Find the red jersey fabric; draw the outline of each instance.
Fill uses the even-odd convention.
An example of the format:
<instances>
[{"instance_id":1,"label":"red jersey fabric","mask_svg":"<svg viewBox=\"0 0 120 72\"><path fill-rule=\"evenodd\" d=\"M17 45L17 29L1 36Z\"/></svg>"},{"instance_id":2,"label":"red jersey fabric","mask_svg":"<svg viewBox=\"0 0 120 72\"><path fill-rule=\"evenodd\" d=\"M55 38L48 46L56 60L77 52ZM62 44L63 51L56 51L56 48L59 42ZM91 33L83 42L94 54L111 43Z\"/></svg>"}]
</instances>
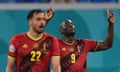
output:
<instances>
[{"instance_id":1,"label":"red jersey fabric","mask_svg":"<svg viewBox=\"0 0 120 72\"><path fill-rule=\"evenodd\" d=\"M87 54L90 50L94 50L96 47L97 42L92 40L85 39L75 40L76 41L72 44L71 45L66 43L61 39L59 39L60 50L61 54L60 52L61 56L61 66L62 72L87 72L86 67L86 62Z\"/></svg>"},{"instance_id":2,"label":"red jersey fabric","mask_svg":"<svg viewBox=\"0 0 120 72\"><path fill-rule=\"evenodd\" d=\"M23 34L18 34L13 37L10 43L9 51L8 54L10 57L14 57L16 60L16 72L50 72L50 68L49 68L51 56L58 56L60 55L59 50L59 45L57 40L56 37L53 36L46 33L44 33L42 38L36 41L35 41L31 39L30 38L27 34L28 33L21 33Z\"/></svg>"}]
</instances>

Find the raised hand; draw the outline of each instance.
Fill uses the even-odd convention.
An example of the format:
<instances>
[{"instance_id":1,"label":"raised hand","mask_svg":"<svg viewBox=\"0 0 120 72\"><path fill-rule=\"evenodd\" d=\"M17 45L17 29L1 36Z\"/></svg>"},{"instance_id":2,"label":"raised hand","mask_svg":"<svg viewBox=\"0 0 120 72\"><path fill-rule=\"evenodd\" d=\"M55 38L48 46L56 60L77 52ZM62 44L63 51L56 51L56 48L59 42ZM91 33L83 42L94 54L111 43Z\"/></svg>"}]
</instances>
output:
<instances>
[{"instance_id":1,"label":"raised hand","mask_svg":"<svg viewBox=\"0 0 120 72\"><path fill-rule=\"evenodd\" d=\"M107 10L107 15L109 24L114 24L115 20L115 14L114 16L113 12L111 12L108 8Z\"/></svg>"},{"instance_id":2,"label":"raised hand","mask_svg":"<svg viewBox=\"0 0 120 72\"><path fill-rule=\"evenodd\" d=\"M50 20L54 15L54 9L52 8L50 8L46 10L45 14L45 18L46 20Z\"/></svg>"}]
</instances>

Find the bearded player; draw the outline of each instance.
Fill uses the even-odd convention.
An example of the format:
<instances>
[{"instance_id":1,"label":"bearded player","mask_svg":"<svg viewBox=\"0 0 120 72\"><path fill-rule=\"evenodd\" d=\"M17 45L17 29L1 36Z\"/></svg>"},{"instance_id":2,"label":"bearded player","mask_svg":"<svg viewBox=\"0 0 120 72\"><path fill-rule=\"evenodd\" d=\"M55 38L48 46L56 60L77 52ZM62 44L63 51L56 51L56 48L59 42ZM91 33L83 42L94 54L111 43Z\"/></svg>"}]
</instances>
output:
<instances>
[{"instance_id":1,"label":"bearded player","mask_svg":"<svg viewBox=\"0 0 120 72\"><path fill-rule=\"evenodd\" d=\"M53 17L53 8L52 10L51 8L47 10L45 14L43 13L41 9L35 9L29 12L27 18L29 25L29 31L24 33L18 34L16 35L11 39L8 54L8 61L6 69L6 72L50 72L50 60L52 63L52 71L55 72L59 72L60 70L60 62L58 41L57 41L56 37L53 36L44 32L44 30L48 21Z\"/></svg>"},{"instance_id":2,"label":"bearded player","mask_svg":"<svg viewBox=\"0 0 120 72\"><path fill-rule=\"evenodd\" d=\"M101 42L87 39L81 39L79 40L74 38L75 31L75 27L72 21L70 20L65 20L60 26L60 33L62 34L62 38L60 39L59 40L60 49L61 55L61 66L62 72L87 72L86 67L86 61L88 52L95 51L99 51L109 49L111 46L112 48L113 38L113 30L115 18L114 19L114 14L108 10L107 9L108 19L108 33L106 38L105 41Z\"/></svg>"}]
</instances>

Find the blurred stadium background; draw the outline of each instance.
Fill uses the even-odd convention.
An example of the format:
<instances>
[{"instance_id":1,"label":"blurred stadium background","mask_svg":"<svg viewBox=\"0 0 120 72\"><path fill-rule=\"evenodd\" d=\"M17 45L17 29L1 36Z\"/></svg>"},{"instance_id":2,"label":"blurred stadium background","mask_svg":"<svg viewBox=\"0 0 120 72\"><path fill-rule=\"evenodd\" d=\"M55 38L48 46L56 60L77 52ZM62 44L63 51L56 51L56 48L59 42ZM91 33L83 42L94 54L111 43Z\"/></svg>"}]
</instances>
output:
<instances>
[{"instance_id":1,"label":"blurred stadium background","mask_svg":"<svg viewBox=\"0 0 120 72\"><path fill-rule=\"evenodd\" d=\"M74 3L72 2L77 3L84 2L87 3L85 2L94 3L101 3L99 2L104 3L104 2L109 3L118 3L120 1L116 0L0 0L1 3L48 3L52 2L59 3Z\"/></svg>"},{"instance_id":2,"label":"blurred stadium background","mask_svg":"<svg viewBox=\"0 0 120 72\"><path fill-rule=\"evenodd\" d=\"M87 38L95 40L104 40L107 32L107 28L108 24L107 23L106 8L110 8L115 14L116 16L116 20L114 28L115 30L114 36L114 40L113 47L110 49L106 51L91 53L88 54L88 58L87 62L88 72L120 72L120 1L118 0L0 0L0 72L5 72L6 65L7 63L7 54L9 42L12 36L19 33L28 31L28 25L26 17L29 10L31 9L40 8L44 10L50 7L51 5L54 9L55 7L55 13L54 17L49 23L47 26L46 31L47 32L56 36L59 38L60 37L59 30L59 26L62 21L66 19L72 19L76 27L76 33L75 37L78 38Z\"/></svg>"}]
</instances>

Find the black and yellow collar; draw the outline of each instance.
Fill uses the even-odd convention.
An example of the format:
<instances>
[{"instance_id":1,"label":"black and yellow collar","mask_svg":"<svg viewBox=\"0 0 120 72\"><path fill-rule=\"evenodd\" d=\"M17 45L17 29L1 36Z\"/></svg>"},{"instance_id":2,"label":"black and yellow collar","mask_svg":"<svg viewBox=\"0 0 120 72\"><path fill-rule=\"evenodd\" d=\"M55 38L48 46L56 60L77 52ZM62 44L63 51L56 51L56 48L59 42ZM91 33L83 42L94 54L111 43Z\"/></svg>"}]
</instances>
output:
<instances>
[{"instance_id":1,"label":"black and yellow collar","mask_svg":"<svg viewBox=\"0 0 120 72\"><path fill-rule=\"evenodd\" d=\"M63 43L65 43L67 45L72 45L76 42L74 41L76 40L72 41L72 43L69 43L67 42L62 38Z\"/></svg>"}]
</instances>

